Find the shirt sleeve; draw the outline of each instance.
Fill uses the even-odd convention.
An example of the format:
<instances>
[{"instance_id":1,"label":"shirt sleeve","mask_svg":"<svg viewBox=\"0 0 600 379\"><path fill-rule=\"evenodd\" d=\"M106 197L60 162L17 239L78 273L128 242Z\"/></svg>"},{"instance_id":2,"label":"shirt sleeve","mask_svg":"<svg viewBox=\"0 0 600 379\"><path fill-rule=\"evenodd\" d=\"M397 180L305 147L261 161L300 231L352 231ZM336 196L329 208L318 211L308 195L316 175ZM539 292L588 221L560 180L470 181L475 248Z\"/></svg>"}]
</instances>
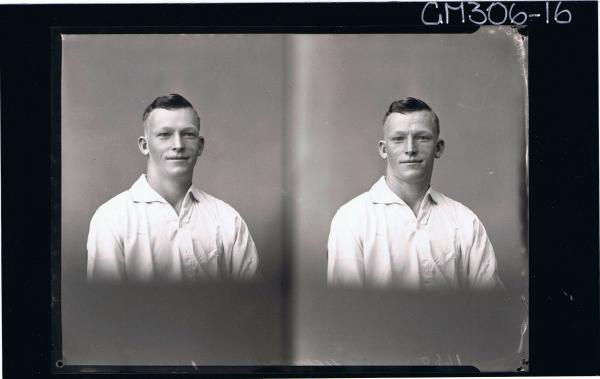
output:
<instances>
[{"instance_id":1,"label":"shirt sleeve","mask_svg":"<svg viewBox=\"0 0 600 379\"><path fill-rule=\"evenodd\" d=\"M90 223L90 228L87 243L87 278L89 282L119 282L123 280L125 276L125 270L123 246L123 241L114 230L114 226L104 217L100 211L97 211Z\"/></svg>"},{"instance_id":2,"label":"shirt sleeve","mask_svg":"<svg viewBox=\"0 0 600 379\"><path fill-rule=\"evenodd\" d=\"M483 225L476 216L473 222L473 241L470 249L467 270L467 277L469 289L478 291L479 290L488 291L503 290L504 287L498 275L497 268L497 263L494 250Z\"/></svg>"},{"instance_id":3,"label":"shirt sleeve","mask_svg":"<svg viewBox=\"0 0 600 379\"><path fill-rule=\"evenodd\" d=\"M327 267L327 281L329 286L362 286L364 283L364 266L363 251L359 236L349 223L347 218L343 217L338 210L332 221L328 242Z\"/></svg>"},{"instance_id":4,"label":"shirt sleeve","mask_svg":"<svg viewBox=\"0 0 600 379\"><path fill-rule=\"evenodd\" d=\"M232 270L231 275L233 279L250 279L260 277L258 269L259 260L255 244L251 236L247 226L241 216L236 215L235 220L235 239L232 248Z\"/></svg>"}]
</instances>

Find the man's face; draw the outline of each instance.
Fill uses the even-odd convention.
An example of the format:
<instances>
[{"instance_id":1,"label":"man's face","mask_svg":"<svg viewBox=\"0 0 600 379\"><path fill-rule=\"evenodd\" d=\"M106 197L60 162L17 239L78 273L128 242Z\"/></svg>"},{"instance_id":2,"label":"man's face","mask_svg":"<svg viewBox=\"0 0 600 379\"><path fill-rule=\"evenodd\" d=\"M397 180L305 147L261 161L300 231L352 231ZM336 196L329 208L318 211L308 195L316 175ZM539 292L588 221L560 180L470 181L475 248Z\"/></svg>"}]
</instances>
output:
<instances>
[{"instance_id":1,"label":"man's face","mask_svg":"<svg viewBox=\"0 0 600 379\"><path fill-rule=\"evenodd\" d=\"M189 108L170 110L157 108L153 110L148 116L144 124L145 133L138 141L140 151L149 158L147 170L166 178L187 177L192 175L197 158L202 152L204 145L204 139L200 134L200 126L193 110Z\"/></svg>"},{"instance_id":2,"label":"man's face","mask_svg":"<svg viewBox=\"0 0 600 379\"><path fill-rule=\"evenodd\" d=\"M384 122L384 140L379 142L379 152L382 158L387 160L387 175L392 176L398 181L409 184L418 183L429 183L433 171L434 159L441 157L444 149L444 141L440 139L436 131L435 124L430 112L424 111L420 111L407 114L391 113Z\"/></svg>"}]
</instances>

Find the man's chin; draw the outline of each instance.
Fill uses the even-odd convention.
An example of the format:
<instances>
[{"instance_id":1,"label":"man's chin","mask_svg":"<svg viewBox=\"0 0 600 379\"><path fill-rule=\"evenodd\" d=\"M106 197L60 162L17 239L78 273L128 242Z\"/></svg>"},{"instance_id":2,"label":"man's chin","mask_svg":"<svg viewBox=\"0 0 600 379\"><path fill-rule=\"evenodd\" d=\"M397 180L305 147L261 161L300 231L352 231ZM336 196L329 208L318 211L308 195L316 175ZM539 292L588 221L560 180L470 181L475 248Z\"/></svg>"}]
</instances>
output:
<instances>
[{"instance_id":1,"label":"man's chin","mask_svg":"<svg viewBox=\"0 0 600 379\"><path fill-rule=\"evenodd\" d=\"M425 174L424 170L415 169L413 170L403 170L398 176L402 178L409 179L417 179L421 178L425 176Z\"/></svg>"},{"instance_id":2,"label":"man's chin","mask_svg":"<svg viewBox=\"0 0 600 379\"><path fill-rule=\"evenodd\" d=\"M180 168L182 169L172 169L165 172L165 176L176 179L177 178L186 178L192 176L193 172L193 167L192 169L186 168L187 169Z\"/></svg>"},{"instance_id":3,"label":"man's chin","mask_svg":"<svg viewBox=\"0 0 600 379\"><path fill-rule=\"evenodd\" d=\"M425 172L414 170L416 171L407 171L409 172L403 171L402 173L398 173L398 174L394 176L400 181L406 183L415 184L423 182L426 178L427 176Z\"/></svg>"}]
</instances>

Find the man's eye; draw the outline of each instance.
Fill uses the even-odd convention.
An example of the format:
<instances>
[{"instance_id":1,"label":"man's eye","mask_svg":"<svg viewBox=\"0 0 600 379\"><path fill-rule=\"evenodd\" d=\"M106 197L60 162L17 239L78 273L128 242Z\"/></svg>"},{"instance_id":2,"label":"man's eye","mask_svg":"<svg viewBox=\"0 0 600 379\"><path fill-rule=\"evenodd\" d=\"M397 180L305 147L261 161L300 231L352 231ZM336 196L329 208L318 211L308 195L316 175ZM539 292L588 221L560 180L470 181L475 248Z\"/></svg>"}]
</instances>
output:
<instances>
[{"instance_id":1,"label":"man's eye","mask_svg":"<svg viewBox=\"0 0 600 379\"><path fill-rule=\"evenodd\" d=\"M183 137L186 137L192 138L196 137L196 134L191 132L187 133L182 134L185 136Z\"/></svg>"},{"instance_id":2,"label":"man's eye","mask_svg":"<svg viewBox=\"0 0 600 379\"><path fill-rule=\"evenodd\" d=\"M391 139L393 140L391 141L397 142L401 142L405 140L405 137L395 137Z\"/></svg>"},{"instance_id":3,"label":"man's eye","mask_svg":"<svg viewBox=\"0 0 600 379\"><path fill-rule=\"evenodd\" d=\"M163 132L162 133L158 133L157 136L160 137L165 137L169 136L169 133Z\"/></svg>"},{"instance_id":4,"label":"man's eye","mask_svg":"<svg viewBox=\"0 0 600 379\"><path fill-rule=\"evenodd\" d=\"M418 140L423 141L427 141L431 140L431 137L429 136L420 136L419 135Z\"/></svg>"}]
</instances>

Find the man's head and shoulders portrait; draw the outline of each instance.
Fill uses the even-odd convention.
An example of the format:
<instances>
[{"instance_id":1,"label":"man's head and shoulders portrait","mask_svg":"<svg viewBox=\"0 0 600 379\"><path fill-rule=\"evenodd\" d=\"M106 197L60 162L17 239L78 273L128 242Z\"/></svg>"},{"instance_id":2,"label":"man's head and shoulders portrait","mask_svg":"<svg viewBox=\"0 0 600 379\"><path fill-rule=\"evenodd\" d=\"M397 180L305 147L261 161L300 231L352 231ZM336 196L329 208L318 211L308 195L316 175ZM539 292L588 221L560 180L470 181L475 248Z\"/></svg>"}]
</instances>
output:
<instances>
[{"instance_id":1,"label":"man's head and shoulders portrait","mask_svg":"<svg viewBox=\"0 0 600 379\"><path fill-rule=\"evenodd\" d=\"M219 279L246 279L254 277L257 273L258 257L254 243L246 224L235 209L223 201L193 186L192 181L196 161L202 154L205 142L202 132L200 117L190 102L179 94L169 94L155 99L145 110L142 117L143 133L138 139L139 150L147 159L146 173L141 175L129 189L116 196L98 208L91 221L87 245L88 255L87 272L89 281L124 281L147 282L157 281L176 282Z\"/></svg>"},{"instance_id":2,"label":"man's head and shoulders portrait","mask_svg":"<svg viewBox=\"0 0 600 379\"><path fill-rule=\"evenodd\" d=\"M423 100L408 97L391 103L383 119L383 139L378 142L378 153L386 163L386 172L369 190L340 207L333 218L328 243L328 284L333 285L391 287L409 290L495 290L503 287L498 275L493 247L479 218L466 206L430 187L435 160L443 156L446 145L440 133L440 118Z\"/></svg>"}]
</instances>

